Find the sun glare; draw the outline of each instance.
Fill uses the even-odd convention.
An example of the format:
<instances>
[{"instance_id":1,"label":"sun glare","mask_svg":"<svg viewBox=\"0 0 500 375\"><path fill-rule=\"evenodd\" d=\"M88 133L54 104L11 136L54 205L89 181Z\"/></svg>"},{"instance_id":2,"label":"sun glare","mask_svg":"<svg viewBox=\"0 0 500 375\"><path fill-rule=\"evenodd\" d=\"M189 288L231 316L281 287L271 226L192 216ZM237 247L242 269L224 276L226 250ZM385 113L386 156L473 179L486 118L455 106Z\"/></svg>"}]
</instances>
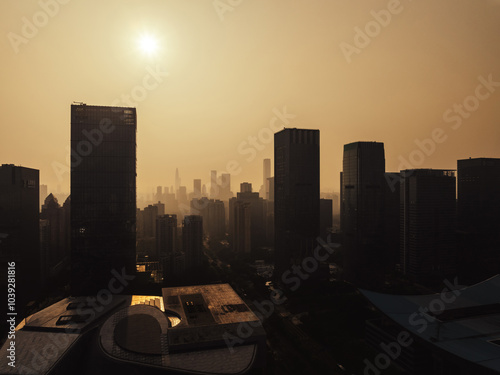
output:
<instances>
[{"instance_id":1,"label":"sun glare","mask_svg":"<svg viewBox=\"0 0 500 375\"><path fill-rule=\"evenodd\" d=\"M140 49L141 49L143 53L150 55L156 52L158 48L157 40L149 35L145 35L140 38L139 43Z\"/></svg>"}]
</instances>

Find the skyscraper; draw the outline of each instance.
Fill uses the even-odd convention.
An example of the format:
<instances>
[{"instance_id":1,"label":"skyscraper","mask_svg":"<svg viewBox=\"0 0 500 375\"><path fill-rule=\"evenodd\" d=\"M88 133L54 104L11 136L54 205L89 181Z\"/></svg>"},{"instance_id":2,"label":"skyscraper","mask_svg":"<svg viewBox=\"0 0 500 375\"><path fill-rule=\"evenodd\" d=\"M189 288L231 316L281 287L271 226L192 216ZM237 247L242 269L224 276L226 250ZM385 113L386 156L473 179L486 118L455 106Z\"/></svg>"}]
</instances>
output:
<instances>
[{"instance_id":1,"label":"skyscraper","mask_svg":"<svg viewBox=\"0 0 500 375\"><path fill-rule=\"evenodd\" d=\"M176 215L161 215L156 218L156 243L157 257L159 262L163 280L171 278L175 274L174 263L176 250L177 226L177 219Z\"/></svg>"},{"instance_id":2,"label":"skyscraper","mask_svg":"<svg viewBox=\"0 0 500 375\"><path fill-rule=\"evenodd\" d=\"M275 278L280 280L284 271L292 264L300 263L307 256L311 255L314 248L315 240L319 234L320 226L319 222L320 216L319 210L320 194L319 184L320 180L319 130L287 128L274 134L275 186L275 252L276 256L275 263Z\"/></svg>"},{"instance_id":3,"label":"skyscraper","mask_svg":"<svg viewBox=\"0 0 500 375\"><path fill-rule=\"evenodd\" d=\"M263 180L261 197L265 199L270 199L268 198L269 192L269 182L268 180L271 176L271 159L264 159L263 162Z\"/></svg>"},{"instance_id":4,"label":"skyscraper","mask_svg":"<svg viewBox=\"0 0 500 375\"><path fill-rule=\"evenodd\" d=\"M372 283L375 271L379 271L374 266L383 257L383 245L384 185L385 160L383 143L375 142L355 142L344 145L343 164L343 170L341 176L341 229L344 235L344 245L346 249L346 254L344 264L345 278L349 281L362 284Z\"/></svg>"},{"instance_id":5,"label":"skyscraper","mask_svg":"<svg viewBox=\"0 0 500 375\"><path fill-rule=\"evenodd\" d=\"M479 282L500 272L500 159L484 158L471 158L457 161L458 175L458 217L459 241L461 257L461 279L465 278L470 282Z\"/></svg>"},{"instance_id":6,"label":"skyscraper","mask_svg":"<svg viewBox=\"0 0 500 375\"><path fill-rule=\"evenodd\" d=\"M22 309L27 301L35 296L38 288L41 284L40 274L41 262L40 256L39 215L39 170L4 163L0 168L0 252L1 270L5 276L0 283L2 294L7 302L7 274L8 262L15 262L16 274L16 308Z\"/></svg>"},{"instance_id":7,"label":"skyscraper","mask_svg":"<svg viewBox=\"0 0 500 375\"><path fill-rule=\"evenodd\" d=\"M203 252L203 218L199 215L185 215L183 222L182 233L183 249L185 254L186 266L187 269L199 267L201 265Z\"/></svg>"},{"instance_id":8,"label":"skyscraper","mask_svg":"<svg viewBox=\"0 0 500 375\"><path fill-rule=\"evenodd\" d=\"M122 274L135 275L136 169L136 108L97 106L88 106L84 104L73 104L71 108L71 221L72 239L71 250L72 280L71 285L73 294L94 294L107 287L113 271Z\"/></svg>"},{"instance_id":9,"label":"skyscraper","mask_svg":"<svg viewBox=\"0 0 500 375\"><path fill-rule=\"evenodd\" d=\"M401 205L401 238L401 263L404 273L411 279L417 282L431 284L437 284L447 278L456 276L457 256L455 238L456 222L456 189L455 172L450 170L417 169L401 171L401 191L400 195Z\"/></svg>"},{"instance_id":10,"label":"skyscraper","mask_svg":"<svg viewBox=\"0 0 500 375\"><path fill-rule=\"evenodd\" d=\"M194 179L193 182L193 197L198 199L201 198L201 190L202 192L201 185L201 179Z\"/></svg>"}]
</instances>

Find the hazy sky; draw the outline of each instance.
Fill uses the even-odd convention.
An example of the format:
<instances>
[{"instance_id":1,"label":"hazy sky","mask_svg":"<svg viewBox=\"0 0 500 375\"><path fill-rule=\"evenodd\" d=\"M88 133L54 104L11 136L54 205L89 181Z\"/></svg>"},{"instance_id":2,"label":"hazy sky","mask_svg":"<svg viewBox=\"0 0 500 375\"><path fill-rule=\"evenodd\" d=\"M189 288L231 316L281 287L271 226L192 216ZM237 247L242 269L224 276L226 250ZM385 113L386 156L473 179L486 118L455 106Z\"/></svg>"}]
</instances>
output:
<instances>
[{"instance_id":1,"label":"hazy sky","mask_svg":"<svg viewBox=\"0 0 500 375\"><path fill-rule=\"evenodd\" d=\"M321 130L321 187L339 191L343 145L357 140L385 142L387 171L402 169L401 156L413 167L456 169L456 159L471 157L500 157L500 0L369 0L161 0L157 1L95 0L1 0L0 5L1 96L0 161L40 169L40 180L53 191L59 183L63 191L69 191L69 173L63 171L69 155L70 105L74 100L93 105L135 105L138 116L138 192L150 192L155 185L173 186L176 166L183 183L191 190L194 177L208 183L210 170L226 171L230 162L238 167L232 178L232 191L238 191L239 182L250 181L258 191L262 178L262 159L274 156L270 133L285 126ZM157 53L147 54L139 47L145 34L157 41ZM433 137L437 140L424 143L426 154L420 152L416 142ZM247 137L257 137L254 146Z\"/></svg>"}]
</instances>

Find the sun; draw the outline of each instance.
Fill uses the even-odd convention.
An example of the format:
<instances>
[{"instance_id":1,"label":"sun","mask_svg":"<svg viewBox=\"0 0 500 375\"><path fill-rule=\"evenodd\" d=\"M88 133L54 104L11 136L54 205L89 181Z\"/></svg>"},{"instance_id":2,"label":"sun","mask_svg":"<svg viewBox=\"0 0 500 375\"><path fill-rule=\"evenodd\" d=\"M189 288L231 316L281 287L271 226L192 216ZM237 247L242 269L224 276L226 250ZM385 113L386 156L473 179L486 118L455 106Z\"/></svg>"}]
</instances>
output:
<instances>
[{"instance_id":1,"label":"sun","mask_svg":"<svg viewBox=\"0 0 500 375\"><path fill-rule=\"evenodd\" d=\"M143 35L139 40L139 46L142 52L148 55L152 55L156 52L158 48L158 44L156 39L150 35Z\"/></svg>"}]
</instances>

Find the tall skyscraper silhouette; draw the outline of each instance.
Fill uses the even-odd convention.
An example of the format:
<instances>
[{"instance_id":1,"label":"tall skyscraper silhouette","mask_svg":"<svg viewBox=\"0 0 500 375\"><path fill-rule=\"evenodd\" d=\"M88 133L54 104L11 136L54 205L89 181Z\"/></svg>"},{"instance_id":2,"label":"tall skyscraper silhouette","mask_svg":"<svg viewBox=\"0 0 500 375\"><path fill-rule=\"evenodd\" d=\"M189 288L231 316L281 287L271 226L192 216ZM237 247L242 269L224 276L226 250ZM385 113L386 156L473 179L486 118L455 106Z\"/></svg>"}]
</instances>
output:
<instances>
[{"instance_id":1,"label":"tall skyscraper silhouette","mask_svg":"<svg viewBox=\"0 0 500 375\"><path fill-rule=\"evenodd\" d=\"M71 255L71 286L73 295L92 294L108 287L108 283L113 276L112 271L122 274L135 275L136 169L136 108L97 106L89 106L85 104L73 104L71 108L71 228L72 232Z\"/></svg>"},{"instance_id":2,"label":"tall skyscraper silhouette","mask_svg":"<svg viewBox=\"0 0 500 375\"><path fill-rule=\"evenodd\" d=\"M201 185L202 187L201 180L202 179L194 179L193 182L193 197L196 198L201 198L201 194L202 190Z\"/></svg>"},{"instance_id":3,"label":"tall skyscraper silhouette","mask_svg":"<svg viewBox=\"0 0 500 375\"><path fill-rule=\"evenodd\" d=\"M271 159L264 159L263 162L263 181L262 186L261 197L265 199L269 199L269 182L268 180L271 176Z\"/></svg>"},{"instance_id":4,"label":"tall skyscraper silhouette","mask_svg":"<svg viewBox=\"0 0 500 375\"><path fill-rule=\"evenodd\" d=\"M346 252L344 263L345 278L349 281L364 285L373 282L375 268L374 264L379 263L383 255L384 207L384 187L385 181L384 177L385 167L384 144L377 142L356 142L344 145L343 164L343 170L341 176L341 227L344 237L344 244Z\"/></svg>"},{"instance_id":5,"label":"tall skyscraper silhouette","mask_svg":"<svg viewBox=\"0 0 500 375\"><path fill-rule=\"evenodd\" d=\"M418 169L401 171L401 191L400 195L401 205L401 263L404 273L412 280L420 283L433 284L438 284L447 278L456 276L457 256L455 239L456 221L456 187L455 172L448 170Z\"/></svg>"},{"instance_id":6,"label":"tall skyscraper silhouette","mask_svg":"<svg viewBox=\"0 0 500 375\"><path fill-rule=\"evenodd\" d=\"M281 280L284 271L292 264L301 263L304 258L311 255L315 245L315 241L319 234L320 226L320 196L320 175L319 130L286 128L274 134L274 150L275 174L274 178L275 190L274 194L275 206L275 279Z\"/></svg>"},{"instance_id":7,"label":"tall skyscraper silhouette","mask_svg":"<svg viewBox=\"0 0 500 375\"><path fill-rule=\"evenodd\" d=\"M198 267L201 265L203 252L203 218L199 215L186 215L183 220L182 233L183 249L185 254L186 268L190 269Z\"/></svg>"},{"instance_id":8,"label":"tall skyscraper silhouette","mask_svg":"<svg viewBox=\"0 0 500 375\"><path fill-rule=\"evenodd\" d=\"M23 308L27 301L35 297L38 289L42 284L40 269L41 265L40 252L39 217L39 170L4 163L0 168L0 250L1 270L5 276L0 283L2 290L1 295L5 297L5 309L7 305L7 268L9 262L15 262L16 276L16 311Z\"/></svg>"},{"instance_id":9,"label":"tall skyscraper silhouette","mask_svg":"<svg viewBox=\"0 0 500 375\"><path fill-rule=\"evenodd\" d=\"M176 215L159 215L156 220L156 243L157 257L159 262L163 280L171 279L175 273L174 264L175 266L175 254L178 249L176 249L177 237L177 219Z\"/></svg>"},{"instance_id":10,"label":"tall skyscraper silhouette","mask_svg":"<svg viewBox=\"0 0 500 375\"><path fill-rule=\"evenodd\" d=\"M458 175L458 216L459 242L461 257L461 278L471 282L479 282L500 272L500 159L484 158L470 158L457 161Z\"/></svg>"}]
</instances>

